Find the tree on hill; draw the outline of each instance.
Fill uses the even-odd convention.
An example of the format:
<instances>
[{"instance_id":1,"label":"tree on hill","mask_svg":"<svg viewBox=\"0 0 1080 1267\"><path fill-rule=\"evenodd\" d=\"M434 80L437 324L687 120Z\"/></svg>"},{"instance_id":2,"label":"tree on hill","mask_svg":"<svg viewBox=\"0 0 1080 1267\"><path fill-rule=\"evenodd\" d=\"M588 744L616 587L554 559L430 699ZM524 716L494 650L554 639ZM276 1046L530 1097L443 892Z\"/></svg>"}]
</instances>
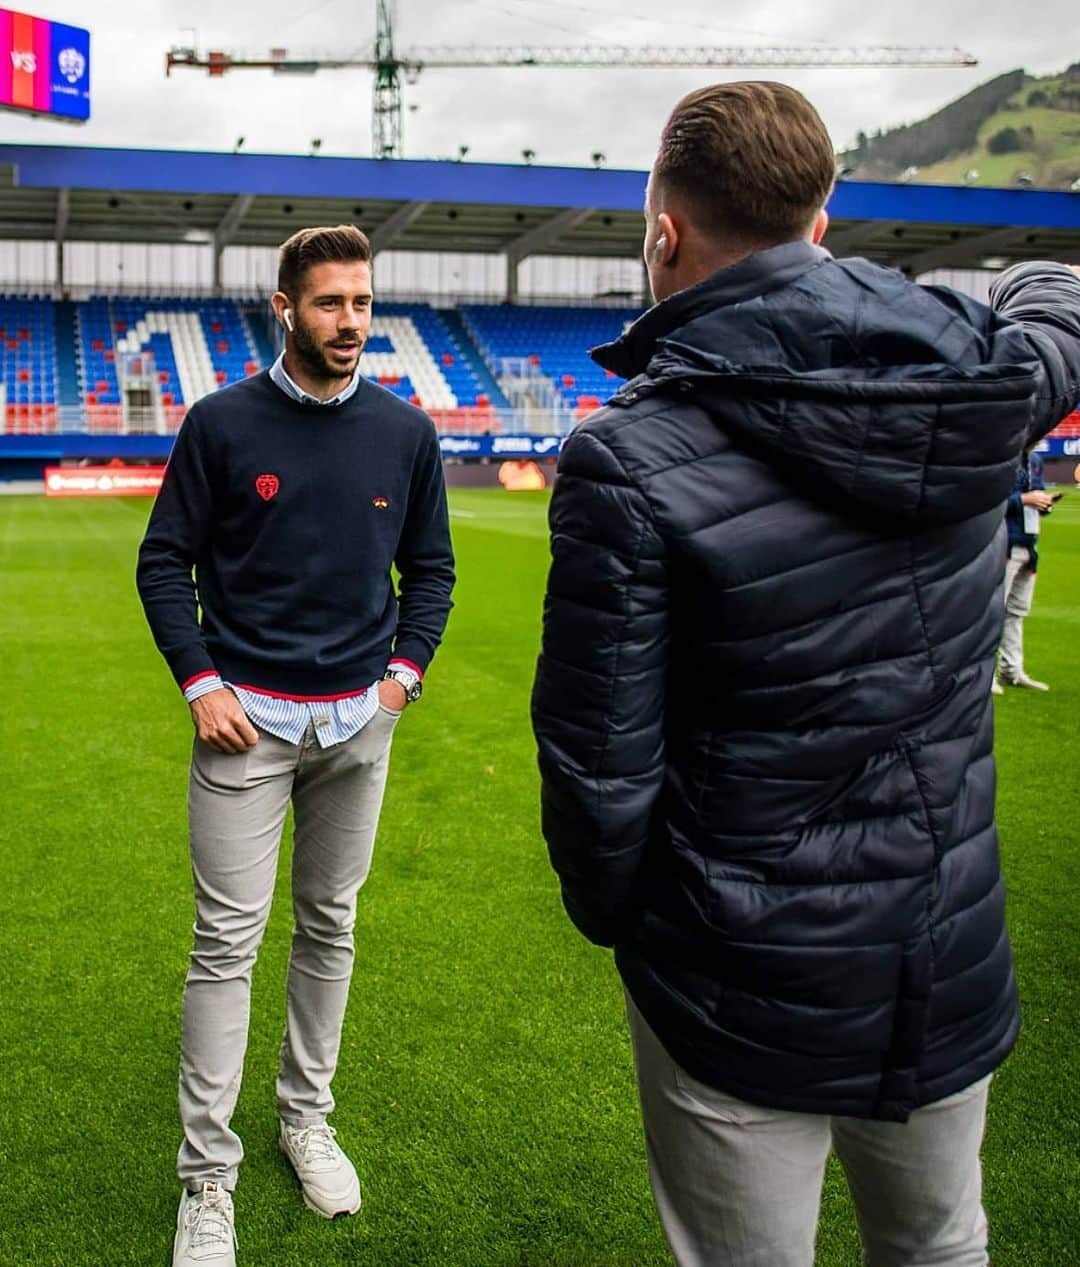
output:
<instances>
[{"instance_id":1,"label":"tree on hill","mask_svg":"<svg viewBox=\"0 0 1080 1267\"><path fill-rule=\"evenodd\" d=\"M988 138L987 143L987 149L990 154L1003 154L1033 148L1035 140L1034 130L1030 127L1024 127L1019 129L1012 127L1005 127Z\"/></svg>"}]
</instances>

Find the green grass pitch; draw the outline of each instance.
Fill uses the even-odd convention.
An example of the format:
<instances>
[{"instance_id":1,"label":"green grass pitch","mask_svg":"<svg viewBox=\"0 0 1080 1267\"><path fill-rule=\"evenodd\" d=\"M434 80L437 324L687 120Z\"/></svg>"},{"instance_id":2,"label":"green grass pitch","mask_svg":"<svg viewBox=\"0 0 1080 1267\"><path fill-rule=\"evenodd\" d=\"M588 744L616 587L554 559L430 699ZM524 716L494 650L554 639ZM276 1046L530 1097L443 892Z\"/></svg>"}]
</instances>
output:
<instances>
[{"instance_id":1,"label":"green grass pitch","mask_svg":"<svg viewBox=\"0 0 1080 1267\"><path fill-rule=\"evenodd\" d=\"M365 1206L359 1218L328 1224L308 1213L275 1142L273 1082L284 1009L284 975L290 929L285 838L279 892L255 975L250 1045L236 1124L248 1150L236 1196L241 1267L649 1267L670 1262L651 1207L618 983L608 954L588 946L565 920L537 827L537 782L527 711L547 557L543 496L482 490L451 495L460 580L446 642L429 676L424 700L399 727L375 864L359 905L357 963L338 1076L336 1125L362 1176ZM148 636L133 586L133 562L149 502L0 497L0 782L0 1263L5 1267L144 1267L168 1263L175 1215L176 1079L180 996L193 915L184 825L189 715ZM1080 739L1080 494L1069 494L1046 525L1035 611L1027 623L1028 670L1053 686L1046 697L1013 690L997 701L1000 821L1024 1011L1023 1038L995 1082L984 1162L994 1267L1066 1267L1080 1262L1080 1098L1076 1092L1080 978ZM854 1220L840 1174L831 1168L823 1200L818 1267L857 1267Z\"/></svg>"}]
</instances>

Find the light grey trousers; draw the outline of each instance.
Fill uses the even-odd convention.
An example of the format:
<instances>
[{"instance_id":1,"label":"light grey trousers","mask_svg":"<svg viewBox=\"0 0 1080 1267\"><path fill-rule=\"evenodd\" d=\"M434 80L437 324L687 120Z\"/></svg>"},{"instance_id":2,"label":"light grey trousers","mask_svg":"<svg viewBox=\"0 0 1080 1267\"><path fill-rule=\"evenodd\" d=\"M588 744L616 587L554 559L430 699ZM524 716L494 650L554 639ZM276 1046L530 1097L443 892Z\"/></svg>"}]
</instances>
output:
<instances>
[{"instance_id":1,"label":"light grey trousers","mask_svg":"<svg viewBox=\"0 0 1080 1267\"><path fill-rule=\"evenodd\" d=\"M1005 575L1005 614L999 656L999 674L1004 679L1014 679L1024 673L1023 640L1023 622L1031 610L1037 574L1031 568L1030 551L1027 547L1015 545L1010 548Z\"/></svg>"},{"instance_id":2,"label":"light grey trousers","mask_svg":"<svg viewBox=\"0 0 1080 1267\"><path fill-rule=\"evenodd\" d=\"M980 1149L985 1122L989 1076L950 1097L916 1110L905 1124L775 1110L752 1105L698 1082L675 1064L628 996L627 1007L645 1129L650 1178L662 1225L679 1267L811 1267L826 1158L833 1149L842 1163L857 1214L867 1267L986 1267L987 1225L981 1202Z\"/></svg>"},{"instance_id":3,"label":"light grey trousers","mask_svg":"<svg viewBox=\"0 0 1080 1267\"><path fill-rule=\"evenodd\" d=\"M381 708L351 740L322 750L311 727L297 746L260 730L258 743L244 754L223 754L196 740L189 782L189 828L196 908L194 941L184 993L179 1098L183 1138L177 1159L180 1182L193 1191L209 1180L232 1190L244 1149L230 1124L239 1092L248 1033L251 973L271 908L281 835L291 799L295 822L292 885L294 929L288 975L285 1031L276 1090L280 1116L291 1126L321 1123L334 1108L330 1085L336 1066L354 956L353 939L357 892L367 877L386 780L393 731L400 714Z\"/></svg>"}]
</instances>

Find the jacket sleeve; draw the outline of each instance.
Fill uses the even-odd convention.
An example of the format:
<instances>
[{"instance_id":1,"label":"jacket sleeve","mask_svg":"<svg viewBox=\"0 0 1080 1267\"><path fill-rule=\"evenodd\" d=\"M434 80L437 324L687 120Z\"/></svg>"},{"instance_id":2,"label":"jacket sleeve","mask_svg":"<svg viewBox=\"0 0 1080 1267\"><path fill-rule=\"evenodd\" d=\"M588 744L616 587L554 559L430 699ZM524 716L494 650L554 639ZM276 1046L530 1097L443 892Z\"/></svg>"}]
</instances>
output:
<instances>
[{"instance_id":1,"label":"jacket sleeve","mask_svg":"<svg viewBox=\"0 0 1080 1267\"><path fill-rule=\"evenodd\" d=\"M192 679L215 671L198 620L197 596L192 571L207 547L212 519L212 495L205 451L200 433L197 409L191 410L180 428L139 550L136 577L137 587L152 635L181 689Z\"/></svg>"},{"instance_id":2,"label":"jacket sleeve","mask_svg":"<svg viewBox=\"0 0 1080 1267\"><path fill-rule=\"evenodd\" d=\"M669 650L665 550L644 495L627 476L610 450L588 431L578 431L564 445L550 511L552 560L544 606L542 646L532 698L532 722L539 749L542 828L570 918L584 935L599 945L613 945L624 939L634 923L636 886L647 842L650 819L661 790L665 770L664 713Z\"/></svg>"},{"instance_id":3,"label":"jacket sleeve","mask_svg":"<svg viewBox=\"0 0 1080 1267\"><path fill-rule=\"evenodd\" d=\"M429 664L442 637L452 605L451 596L455 577L442 458L435 427L430 424L416 459L403 531L395 557L399 578L399 612L393 657L411 664L422 674Z\"/></svg>"},{"instance_id":4,"label":"jacket sleeve","mask_svg":"<svg viewBox=\"0 0 1080 1267\"><path fill-rule=\"evenodd\" d=\"M1036 400L1028 442L1034 443L1051 430L1080 403L1080 278L1066 266L1050 262L1030 262L1013 266L994 279L990 292L990 305L1023 327L1030 347L1042 366L1042 384Z\"/></svg>"}]
</instances>

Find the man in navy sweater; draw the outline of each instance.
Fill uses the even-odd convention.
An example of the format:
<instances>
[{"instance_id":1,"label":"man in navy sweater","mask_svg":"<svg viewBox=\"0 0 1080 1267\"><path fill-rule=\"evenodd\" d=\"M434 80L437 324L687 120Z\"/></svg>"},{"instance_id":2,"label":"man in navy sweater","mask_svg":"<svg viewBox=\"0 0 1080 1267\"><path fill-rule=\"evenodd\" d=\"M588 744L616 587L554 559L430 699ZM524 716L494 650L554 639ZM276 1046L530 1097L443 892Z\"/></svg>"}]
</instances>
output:
<instances>
[{"instance_id":1,"label":"man in navy sweater","mask_svg":"<svg viewBox=\"0 0 1080 1267\"><path fill-rule=\"evenodd\" d=\"M176 442L138 557L138 588L154 638L190 706L196 731L189 786L190 841L196 904L195 939L184 993L180 1096L183 1138L177 1163L182 1193L174 1245L173 1267L234 1267L233 1191L243 1150L230 1124L240 1085L247 1036L251 972L271 906L280 838L290 800L296 815L292 883L295 923L288 979L287 1019L277 1085L280 1145L297 1173L306 1205L326 1218L358 1211L361 1200L358 1178L327 1120L352 967L356 896L368 873L395 726L408 703L420 698L422 677L447 624L454 574L440 448L430 418L365 379L357 365L372 322L371 250L366 237L352 226L300 230L282 246L274 313L286 332L284 352L270 370L202 399L189 412ZM401 576L396 594L390 566Z\"/></svg>"}]
</instances>

